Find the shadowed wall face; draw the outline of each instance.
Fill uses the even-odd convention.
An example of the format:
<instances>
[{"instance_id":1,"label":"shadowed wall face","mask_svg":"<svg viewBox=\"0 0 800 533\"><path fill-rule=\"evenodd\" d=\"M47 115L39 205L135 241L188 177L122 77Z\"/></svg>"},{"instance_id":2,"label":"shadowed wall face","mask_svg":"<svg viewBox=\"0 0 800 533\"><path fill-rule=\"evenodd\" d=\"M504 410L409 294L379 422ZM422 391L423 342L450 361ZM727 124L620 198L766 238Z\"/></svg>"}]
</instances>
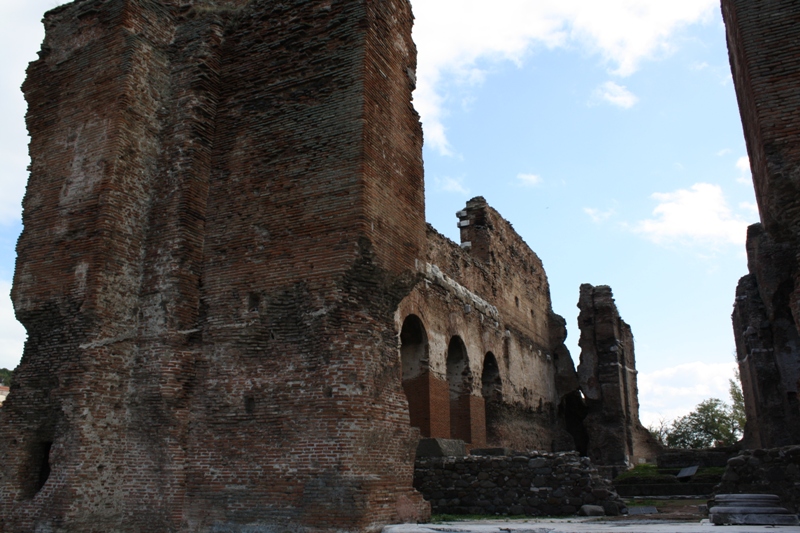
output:
<instances>
[{"instance_id":1,"label":"shadowed wall face","mask_svg":"<svg viewBox=\"0 0 800 533\"><path fill-rule=\"evenodd\" d=\"M750 2L743 0L723 0L722 4L731 66L752 172L761 221L747 229L748 274L739 281L733 315L733 324L748 420L743 443L748 447L769 447L800 443L800 404L797 397L800 374L800 271L797 264L800 241L800 101L797 88L800 84L800 43L797 29L800 25L800 4L791 0L773 0L762 2Z\"/></svg>"},{"instance_id":2,"label":"shadowed wall face","mask_svg":"<svg viewBox=\"0 0 800 533\"><path fill-rule=\"evenodd\" d=\"M393 313L413 283L414 268L426 251L420 125L410 102L416 59L410 36L412 17L407 0L232 1L214 5L140 0L87 0L60 7L46 15L47 38L25 84L32 159L13 295L16 312L30 334L14 388L0 414L0 439L10 443L0 473L0 530L25 532L58 525L72 531L204 531L216 528L275 527L366 529L388 522L426 517L427 506L411 487L416 432L409 427Z\"/></svg>"}]
</instances>

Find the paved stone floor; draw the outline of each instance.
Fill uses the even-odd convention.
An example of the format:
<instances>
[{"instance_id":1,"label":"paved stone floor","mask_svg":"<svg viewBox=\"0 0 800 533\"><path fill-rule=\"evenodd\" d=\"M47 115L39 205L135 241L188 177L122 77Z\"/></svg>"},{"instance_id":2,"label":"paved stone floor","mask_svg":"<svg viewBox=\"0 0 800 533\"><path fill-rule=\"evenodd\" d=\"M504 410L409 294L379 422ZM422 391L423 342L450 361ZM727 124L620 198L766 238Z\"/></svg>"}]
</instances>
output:
<instances>
[{"instance_id":1,"label":"paved stone floor","mask_svg":"<svg viewBox=\"0 0 800 533\"><path fill-rule=\"evenodd\" d=\"M707 520L694 522L659 520L607 520L592 518L568 518L566 519L486 520L471 522L462 521L431 524L409 524L388 526L383 529L383 533L600 533L607 532L630 533L746 533L769 532L775 533L790 532L800 532L799 526L715 526Z\"/></svg>"}]
</instances>

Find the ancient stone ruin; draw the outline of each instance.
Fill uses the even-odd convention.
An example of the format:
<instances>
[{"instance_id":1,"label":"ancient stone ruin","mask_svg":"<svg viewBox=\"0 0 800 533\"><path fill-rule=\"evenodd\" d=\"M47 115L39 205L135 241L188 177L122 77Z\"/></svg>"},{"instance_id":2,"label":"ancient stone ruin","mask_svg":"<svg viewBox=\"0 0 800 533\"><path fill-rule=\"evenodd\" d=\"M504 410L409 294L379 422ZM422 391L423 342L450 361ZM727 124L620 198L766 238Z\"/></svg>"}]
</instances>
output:
<instances>
[{"instance_id":1,"label":"ancient stone ruin","mask_svg":"<svg viewBox=\"0 0 800 533\"><path fill-rule=\"evenodd\" d=\"M425 520L431 508L412 487L415 450L420 436L462 439L469 447L492 446L552 452L574 450L620 467L641 458L632 337L617 313L607 287L582 296L581 382L565 345L565 320L553 313L543 263L498 213L477 197L458 213L461 243L453 243L425 224L420 123L410 101L415 82L415 47L410 37L412 17L408 0L232 0L224 1L78 0L46 14L46 39L25 83L32 158L12 298L29 338L9 396L0 413L0 532L120 532L367 531L389 522Z\"/></svg>"},{"instance_id":2,"label":"ancient stone ruin","mask_svg":"<svg viewBox=\"0 0 800 533\"><path fill-rule=\"evenodd\" d=\"M733 322L747 415L744 444L748 448L767 448L800 443L800 404L797 397L800 374L800 271L797 260L800 249L800 99L800 42L797 38L800 21L800 4L791 0L752 2L745 0L722 0L722 10L726 26L730 60L751 166L761 222L750 227L747 236L748 275L740 280L736 293Z\"/></svg>"}]
</instances>

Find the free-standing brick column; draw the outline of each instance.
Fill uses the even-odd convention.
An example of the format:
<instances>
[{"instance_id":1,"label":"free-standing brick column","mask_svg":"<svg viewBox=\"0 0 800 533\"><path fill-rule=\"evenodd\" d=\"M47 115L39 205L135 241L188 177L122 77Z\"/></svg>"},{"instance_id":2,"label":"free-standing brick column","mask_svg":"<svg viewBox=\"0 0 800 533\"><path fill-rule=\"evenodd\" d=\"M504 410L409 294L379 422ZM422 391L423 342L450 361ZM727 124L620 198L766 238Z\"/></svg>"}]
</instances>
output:
<instances>
[{"instance_id":1,"label":"free-standing brick column","mask_svg":"<svg viewBox=\"0 0 800 533\"><path fill-rule=\"evenodd\" d=\"M16 312L30 334L14 388L0 413L0 441L9 443L0 472L0 531L24 532L37 530L149 532L292 527L309 530L365 530L395 520L425 518L427 506L412 488L414 440L402 387L393 312L411 287L425 241L420 122L410 103L416 55L410 36L412 17L407 0L232 1L198 5L144 0L83 0L48 13L46 42L25 83L32 161L13 295Z\"/></svg>"}]
</instances>

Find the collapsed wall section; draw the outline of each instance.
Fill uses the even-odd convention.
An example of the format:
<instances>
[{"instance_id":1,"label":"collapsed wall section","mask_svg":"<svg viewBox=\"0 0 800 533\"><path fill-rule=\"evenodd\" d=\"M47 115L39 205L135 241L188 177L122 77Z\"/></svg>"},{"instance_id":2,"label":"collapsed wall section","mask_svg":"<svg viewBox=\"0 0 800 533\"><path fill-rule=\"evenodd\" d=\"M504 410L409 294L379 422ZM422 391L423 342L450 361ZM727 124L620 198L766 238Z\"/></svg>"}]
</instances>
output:
<instances>
[{"instance_id":1,"label":"collapsed wall section","mask_svg":"<svg viewBox=\"0 0 800 533\"><path fill-rule=\"evenodd\" d=\"M415 62L410 5L404 0L179 3L138 0L82 0L48 13L46 42L25 83L32 158L13 295L16 312L30 334L12 392L0 413L0 440L11 443L0 471L0 531L24 532L57 527L70 531L198 531L291 526L300 530L365 530L387 522L425 517L428 507L411 487L416 433L409 425L402 387L393 312L414 281L414 267L425 251L420 125L410 102Z\"/></svg>"},{"instance_id":2,"label":"collapsed wall section","mask_svg":"<svg viewBox=\"0 0 800 533\"><path fill-rule=\"evenodd\" d=\"M798 378L800 374L800 350L798 328L800 321L800 271L797 266L797 255L800 248L800 150L800 101L796 93L800 81L800 45L797 39L797 28L800 23L800 5L792 1L750 2L743 0L722 0L731 67L751 166L754 185L762 223L748 229L748 275L739 282L733 316L738 358L748 419L744 439L745 447L768 447L799 443L800 435L796 431L800 408L797 399Z\"/></svg>"}]
</instances>

